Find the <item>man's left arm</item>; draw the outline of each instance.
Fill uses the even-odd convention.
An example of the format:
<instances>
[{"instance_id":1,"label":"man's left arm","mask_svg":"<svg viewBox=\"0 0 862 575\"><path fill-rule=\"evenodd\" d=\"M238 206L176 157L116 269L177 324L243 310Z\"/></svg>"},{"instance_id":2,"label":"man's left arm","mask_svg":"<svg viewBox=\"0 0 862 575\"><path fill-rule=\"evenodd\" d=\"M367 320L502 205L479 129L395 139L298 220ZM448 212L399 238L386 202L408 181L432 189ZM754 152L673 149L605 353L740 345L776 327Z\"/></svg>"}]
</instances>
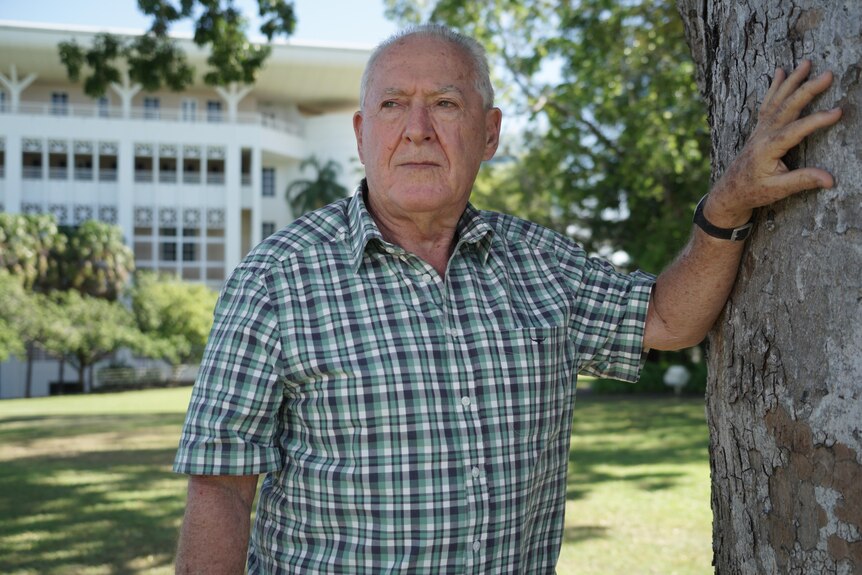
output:
<instances>
[{"instance_id":1,"label":"man's left arm","mask_svg":"<svg viewBox=\"0 0 862 575\"><path fill-rule=\"evenodd\" d=\"M709 194L703 206L703 215L709 223L718 228L731 229L743 226L750 219L754 208L768 205L803 190L833 187L834 181L829 172L816 168L789 170L782 160L788 151L816 130L835 124L841 116L841 109L835 109L801 116L802 110L818 95L831 85L832 75L828 72L806 81L812 64L805 60L787 78L782 70L778 70L760 108L757 125L747 144ZM645 328L644 348L679 349L699 343L712 326L725 304L736 278L744 242L715 238L696 226L689 243L674 262L658 278L652 294Z\"/></svg>"}]
</instances>

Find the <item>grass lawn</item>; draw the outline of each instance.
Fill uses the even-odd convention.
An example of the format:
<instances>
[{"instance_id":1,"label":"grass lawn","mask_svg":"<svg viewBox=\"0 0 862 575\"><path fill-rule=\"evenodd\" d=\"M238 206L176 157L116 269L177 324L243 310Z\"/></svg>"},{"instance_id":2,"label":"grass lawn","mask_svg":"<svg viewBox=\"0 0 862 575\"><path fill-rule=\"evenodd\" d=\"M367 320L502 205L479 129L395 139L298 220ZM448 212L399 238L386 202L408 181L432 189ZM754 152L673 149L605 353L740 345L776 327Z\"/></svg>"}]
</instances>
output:
<instances>
[{"instance_id":1,"label":"grass lawn","mask_svg":"<svg viewBox=\"0 0 862 575\"><path fill-rule=\"evenodd\" d=\"M0 401L0 574L172 574L172 558L185 496L185 479L169 471L190 391L186 388L115 394ZM558 570L559 575L711 574L709 487L706 428L701 400L662 398L608 399L584 395L578 399L570 465L566 534Z\"/></svg>"}]
</instances>

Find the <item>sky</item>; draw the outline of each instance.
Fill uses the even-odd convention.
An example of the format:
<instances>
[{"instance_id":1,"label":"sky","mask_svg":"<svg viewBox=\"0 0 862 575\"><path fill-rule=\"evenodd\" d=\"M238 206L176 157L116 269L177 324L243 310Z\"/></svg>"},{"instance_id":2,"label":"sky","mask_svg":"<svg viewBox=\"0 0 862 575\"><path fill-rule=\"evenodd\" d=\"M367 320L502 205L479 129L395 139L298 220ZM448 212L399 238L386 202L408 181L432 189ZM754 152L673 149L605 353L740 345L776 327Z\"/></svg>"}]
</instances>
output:
<instances>
[{"instance_id":1,"label":"sky","mask_svg":"<svg viewBox=\"0 0 862 575\"><path fill-rule=\"evenodd\" d=\"M316 42L372 47L397 30L396 25L384 18L383 0L293 0L297 16L297 25L291 41ZM0 20L23 21L65 25L106 27L142 30L148 26L148 19L137 10L137 0L0 0ZM257 0L235 0L235 4L249 17L257 15ZM191 27L178 27L172 30L191 33ZM249 35L254 36L257 30L253 19Z\"/></svg>"}]
</instances>

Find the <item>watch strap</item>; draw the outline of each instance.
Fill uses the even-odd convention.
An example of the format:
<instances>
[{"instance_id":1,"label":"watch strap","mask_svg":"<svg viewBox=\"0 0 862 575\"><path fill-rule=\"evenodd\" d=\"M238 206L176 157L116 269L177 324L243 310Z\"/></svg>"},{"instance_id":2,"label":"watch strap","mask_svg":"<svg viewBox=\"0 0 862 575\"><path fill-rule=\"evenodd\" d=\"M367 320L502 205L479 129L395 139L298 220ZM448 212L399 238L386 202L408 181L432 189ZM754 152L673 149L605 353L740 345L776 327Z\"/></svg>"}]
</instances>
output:
<instances>
[{"instance_id":1,"label":"watch strap","mask_svg":"<svg viewBox=\"0 0 862 575\"><path fill-rule=\"evenodd\" d=\"M739 227L733 228L722 228L714 225L706 219L703 211L708 194L703 196L697 205L694 215L693 222L706 233L715 238L733 241L744 241L749 237L754 225L754 216L745 224Z\"/></svg>"}]
</instances>

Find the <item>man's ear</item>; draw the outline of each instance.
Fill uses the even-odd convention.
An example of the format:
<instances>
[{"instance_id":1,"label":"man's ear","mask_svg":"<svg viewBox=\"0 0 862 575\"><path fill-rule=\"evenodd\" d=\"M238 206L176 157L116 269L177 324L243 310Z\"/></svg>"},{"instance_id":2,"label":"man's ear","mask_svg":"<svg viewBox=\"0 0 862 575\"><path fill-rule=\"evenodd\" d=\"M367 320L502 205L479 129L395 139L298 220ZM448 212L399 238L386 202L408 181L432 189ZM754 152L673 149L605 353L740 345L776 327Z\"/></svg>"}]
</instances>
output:
<instances>
[{"instance_id":1,"label":"man's ear","mask_svg":"<svg viewBox=\"0 0 862 575\"><path fill-rule=\"evenodd\" d=\"M502 111L496 107L488 110L485 115L486 129L486 137L485 152L482 160L490 160L494 155L497 149L499 142L502 118Z\"/></svg>"},{"instance_id":2,"label":"man's ear","mask_svg":"<svg viewBox=\"0 0 862 575\"><path fill-rule=\"evenodd\" d=\"M360 162L364 165L363 151L362 140L362 127L363 117L361 111L356 111L353 116L353 125Z\"/></svg>"}]
</instances>

